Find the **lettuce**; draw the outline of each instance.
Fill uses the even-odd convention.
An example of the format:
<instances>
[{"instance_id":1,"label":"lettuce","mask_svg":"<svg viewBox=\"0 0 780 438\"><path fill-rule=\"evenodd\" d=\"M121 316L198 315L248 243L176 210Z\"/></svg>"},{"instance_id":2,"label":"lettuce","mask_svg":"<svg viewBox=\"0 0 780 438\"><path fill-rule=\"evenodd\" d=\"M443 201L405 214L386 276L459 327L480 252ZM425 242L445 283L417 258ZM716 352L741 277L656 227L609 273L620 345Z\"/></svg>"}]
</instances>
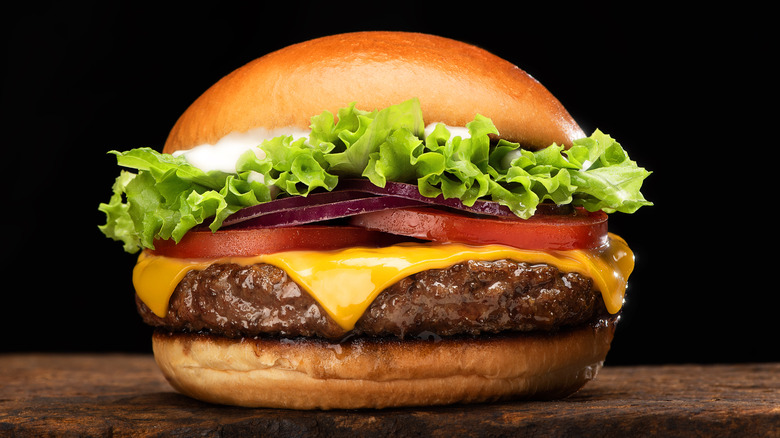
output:
<instances>
[{"instance_id":1,"label":"lettuce","mask_svg":"<svg viewBox=\"0 0 780 438\"><path fill-rule=\"evenodd\" d=\"M598 130L589 137L575 141L570 150L555 144L536 152L521 149L519 144L501 140L492 144L490 136L499 133L489 118L477 114L467 126L469 137L452 136L446 126L439 124L426 136L419 100L412 99L397 105L370 112L357 109L354 103L338 111L337 117L328 112L312 117L310 137L296 140L291 136L276 137L258 146L263 153L248 151L237 161L235 173L205 172L189 164L184 157L159 153L147 147L124 152L110 151L117 156L118 165L135 171L122 170L114 185L112 198L98 207L107 215L106 224L99 227L106 236L123 242L125 251L135 252L142 248L152 248L155 239L173 239L178 242L191 227L206 223L213 232L219 228L226 217L244 207L266 202L280 196L306 196L314 190L336 190L340 178L364 177L381 188L389 181L416 183L421 194L428 197L458 198L467 206L479 199L488 199L507 206L520 218L532 217L539 202L549 201L559 204L571 204L595 211L632 213L642 206L651 205L640 192L643 181L651 173L633 162L618 142Z\"/></svg>"},{"instance_id":2,"label":"lettuce","mask_svg":"<svg viewBox=\"0 0 780 438\"><path fill-rule=\"evenodd\" d=\"M110 151L116 155L119 166L136 169L137 174L122 170L113 187L113 194L108 203L99 204L99 210L107 215L106 223L98 228L108 237L123 242L125 251L133 253L142 248L154 248L154 239L173 239L178 242L192 227L210 220L210 228L215 232L226 217L242 208L271 200L269 187L264 183L249 181L248 174L238 175L212 171L207 173L187 163L185 158L160 153L148 148L139 148L124 152Z\"/></svg>"}]
</instances>

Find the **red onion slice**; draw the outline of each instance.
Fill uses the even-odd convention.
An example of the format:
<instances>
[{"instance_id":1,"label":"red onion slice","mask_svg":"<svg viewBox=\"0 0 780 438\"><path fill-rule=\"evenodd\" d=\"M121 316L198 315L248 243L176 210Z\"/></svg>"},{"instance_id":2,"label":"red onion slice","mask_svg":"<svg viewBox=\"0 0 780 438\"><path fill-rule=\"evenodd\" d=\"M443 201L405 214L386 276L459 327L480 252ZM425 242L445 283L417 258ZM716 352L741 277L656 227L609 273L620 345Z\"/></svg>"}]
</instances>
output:
<instances>
[{"instance_id":1,"label":"red onion slice","mask_svg":"<svg viewBox=\"0 0 780 438\"><path fill-rule=\"evenodd\" d=\"M368 180L360 179L346 179L340 181L338 187L343 190L357 191L382 196L395 196L418 201L424 203L438 205L473 213L494 216L502 216L517 217L509 208L494 201L478 200L471 206L466 206L458 198L452 198L446 199L441 195L434 198L424 196L420 193L417 185L413 184L394 182L387 182L384 188L376 186Z\"/></svg>"},{"instance_id":2,"label":"red onion slice","mask_svg":"<svg viewBox=\"0 0 780 438\"><path fill-rule=\"evenodd\" d=\"M268 213L255 214L251 217L239 221L231 220L229 224L236 224L240 222L241 227L265 227L294 226L335 219L371 212L424 205L423 203L413 200L398 197L364 196L358 198L342 200L319 204L308 205L295 208L286 208ZM249 212L243 216L250 216Z\"/></svg>"},{"instance_id":3,"label":"red onion slice","mask_svg":"<svg viewBox=\"0 0 780 438\"><path fill-rule=\"evenodd\" d=\"M305 207L311 207L330 204L343 201L374 196L351 190L338 190L336 191L309 194L307 197L301 196L293 196L281 198L249 207L244 208L226 218L223 222L223 226L229 226L261 216L280 213L286 211L293 210Z\"/></svg>"},{"instance_id":4,"label":"red onion slice","mask_svg":"<svg viewBox=\"0 0 780 438\"><path fill-rule=\"evenodd\" d=\"M388 182L384 188L376 186L368 180L356 179L345 179L340 181L335 191L315 193L305 196L291 196L244 208L225 219L223 223L225 227L237 225L244 226L291 226L341 218L374 211L428 205L437 205L472 213L494 216L516 217L507 207L491 201L478 200L471 206L466 206L458 199L444 199L442 195L432 198L421 195L417 186L413 184Z\"/></svg>"}]
</instances>

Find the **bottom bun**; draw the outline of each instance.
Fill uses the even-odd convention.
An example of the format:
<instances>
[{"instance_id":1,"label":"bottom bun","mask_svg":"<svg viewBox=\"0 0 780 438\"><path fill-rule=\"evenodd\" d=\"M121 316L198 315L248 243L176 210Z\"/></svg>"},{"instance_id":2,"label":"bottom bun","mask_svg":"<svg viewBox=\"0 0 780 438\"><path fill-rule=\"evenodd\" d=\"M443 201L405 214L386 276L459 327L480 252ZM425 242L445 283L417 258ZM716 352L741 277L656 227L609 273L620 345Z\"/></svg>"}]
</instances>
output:
<instances>
[{"instance_id":1,"label":"bottom bun","mask_svg":"<svg viewBox=\"0 0 780 438\"><path fill-rule=\"evenodd\" d=\"M567 397L596 376L608 352L615 328L615 320L552 334L525 334L427 340L384 340L353 338L338 342L310 339L293 339L246 338L237 340L202 334L156 332L153 337L155 359L171 385L181 393L205 402L240 406L300 409L346 409L421 406L483 402L511 399L549 399Z\"/></svg>"}]
</instances>

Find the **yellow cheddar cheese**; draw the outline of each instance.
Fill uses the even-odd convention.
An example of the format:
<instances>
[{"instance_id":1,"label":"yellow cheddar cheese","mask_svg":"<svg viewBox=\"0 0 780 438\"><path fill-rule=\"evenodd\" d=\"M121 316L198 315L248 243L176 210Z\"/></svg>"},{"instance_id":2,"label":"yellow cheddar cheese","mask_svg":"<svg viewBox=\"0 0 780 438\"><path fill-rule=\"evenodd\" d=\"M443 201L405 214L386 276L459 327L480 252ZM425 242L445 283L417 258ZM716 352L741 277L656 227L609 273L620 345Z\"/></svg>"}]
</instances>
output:
<instances>
[{"instance_id":1,"label":"yellow cheddar cheese","mask_svg":"<svg viewBox=\"0 0 780 438\"><path fill-rule=\"evenodd\" d=\"M634 256L624 240L610 233L610 244L598 250L541 251L523 250L501 245L474 246L459 244L402 244L380 248L356 247L333 251L291 251L248 257L237 257L203 260L182 259L153 255L147 252L142 253L134 270L133 281L138 297L157 315L165 318L171 296L180 280L191 270L203 269L213 263L235 263L244 264L267 263L282 269L317 301L330 316L345 330L351 329L380 292L405 277L426 270L444 268L468 260L490 260L509 259L521 262L550 264L564 271L578 272L591 278L602 295L608 311L615 314L622 307L627 280L634 267Z\"/></svg>"}]
</instances>

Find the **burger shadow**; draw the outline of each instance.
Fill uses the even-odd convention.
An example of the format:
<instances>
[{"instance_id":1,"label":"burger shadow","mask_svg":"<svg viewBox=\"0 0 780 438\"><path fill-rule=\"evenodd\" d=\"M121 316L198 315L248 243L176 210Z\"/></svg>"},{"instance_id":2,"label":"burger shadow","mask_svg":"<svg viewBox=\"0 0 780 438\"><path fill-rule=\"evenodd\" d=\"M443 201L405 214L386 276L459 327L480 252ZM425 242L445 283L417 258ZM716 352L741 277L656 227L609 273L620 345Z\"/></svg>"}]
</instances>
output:
<instances>
[{"instance_id":1,"label":"burger shadow","mask_svg":"<svg viewBox=\"0 0 780 438\"><path fill-rule=\"evenodd\" d=\"M420 412L450 414L464 412L492 411L506 409L518 410L522 408L535 409L541 406L563 405L589 403L626 398L631 395L626 392L621 394L615 391L604 388L584 389L565 398L546 400L514 400L418 407L402 407L375 409L369 408L359 409L301 410L278 408L260 408L220 405L200 401L173 391L150 392L117 399L111 404L137 410L166 408L172 410L196 410L200 413L215 411L223 414L231 412L262 415L272 411L275 415L284 414L295 415L299 416L303 414L316 415L376 415L380 416L397 415L404 415L412 412L416 413Z\"/></svg>"},{"instance_id":2,"label":"burger shadow","mask_svg":"<svg viewBox=\"0 0 780 438\"><path fill-rule=\"evenodd\" d=\"M134 428L147 427L147 433L162 436L184 436L216 434L220 436L263 436L271 434L275 436L331 436L348 434L348 436L432 436L443 431L459 431L458 436L494 436L522 429L548 426L562 417L581 411L582 403L596 403L620 396L609 391L592 390L578 392L564 399L544 401L507 401L439 406L375 409L333 410L305 410L235 407L205 403L174 392L150 392L117 399L112 404L121 415L114 423Z\"/></svg>"}]
</instances>

